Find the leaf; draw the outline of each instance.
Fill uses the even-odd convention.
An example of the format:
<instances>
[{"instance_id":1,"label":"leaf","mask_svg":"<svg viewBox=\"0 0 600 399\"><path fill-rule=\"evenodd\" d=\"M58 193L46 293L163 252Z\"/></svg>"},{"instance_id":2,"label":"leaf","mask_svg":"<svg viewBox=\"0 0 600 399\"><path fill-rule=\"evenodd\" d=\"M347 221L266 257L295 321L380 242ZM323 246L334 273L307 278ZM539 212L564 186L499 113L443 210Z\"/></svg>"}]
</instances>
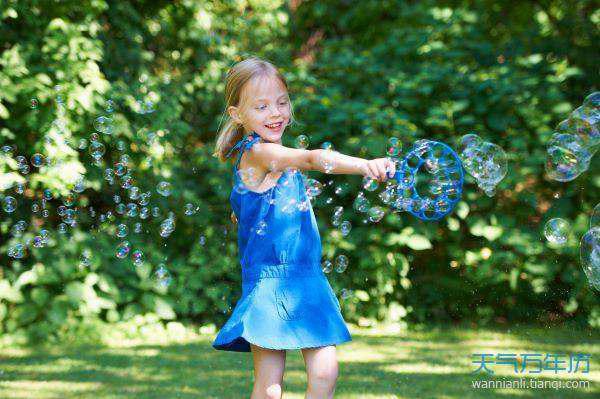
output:
<instances>
[{"instance_id":1,"label":"leaf","mask_svg":"<svg viewBox=\"0 0 600 399\"><path fill-rule=\"evenodd\" d=\"M406 245L412 249L417 250L424 250L433 248L431 243L425 236L417 234L413 234L415 235L410 236L406 242Z\"/></svg>"}]
</instances>

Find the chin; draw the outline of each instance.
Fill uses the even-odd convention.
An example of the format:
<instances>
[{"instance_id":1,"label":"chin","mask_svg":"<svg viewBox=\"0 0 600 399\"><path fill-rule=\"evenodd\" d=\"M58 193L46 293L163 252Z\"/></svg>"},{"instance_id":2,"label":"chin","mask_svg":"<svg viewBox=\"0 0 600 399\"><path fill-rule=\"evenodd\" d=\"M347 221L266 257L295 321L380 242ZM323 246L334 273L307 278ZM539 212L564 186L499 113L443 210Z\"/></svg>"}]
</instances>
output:
<instances>
[{"instance_id":1,"label":"chin","mask_svg":"<svg viewBox=\"0 0 600 399\"><path fill-rule=\"evenodd\" d=\"M268 131L264 132L266 131L260 130L262 131L258 132L261 137L266 141L273 142L278 142L280 141L284 131L283 129L281 132L275 133Z\"/></svg>"}]
</instances>

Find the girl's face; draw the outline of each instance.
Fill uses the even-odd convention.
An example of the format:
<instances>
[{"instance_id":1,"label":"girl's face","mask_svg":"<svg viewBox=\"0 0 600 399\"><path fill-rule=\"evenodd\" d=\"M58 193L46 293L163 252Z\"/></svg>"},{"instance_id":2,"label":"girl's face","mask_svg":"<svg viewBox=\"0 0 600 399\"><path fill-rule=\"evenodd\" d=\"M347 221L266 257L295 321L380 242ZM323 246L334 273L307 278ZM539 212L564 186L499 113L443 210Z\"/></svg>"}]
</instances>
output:
<instances>
[{"instance_id":1,"label":"girl's face","mask_svg":"<svg viewBox=\"0 0 600 399\"><path fill-rule=\"evenodd\" d=\"M240 101L241 107L232 107L232 117L237 117L244 126L247 133L253 131L259 135L266 141L281 144L281 138L286 127L290 120L291 109L287 91L283 83L277 77L258 77L252 79L246 84L242 90Z\"/></svg>"}]
</instances>

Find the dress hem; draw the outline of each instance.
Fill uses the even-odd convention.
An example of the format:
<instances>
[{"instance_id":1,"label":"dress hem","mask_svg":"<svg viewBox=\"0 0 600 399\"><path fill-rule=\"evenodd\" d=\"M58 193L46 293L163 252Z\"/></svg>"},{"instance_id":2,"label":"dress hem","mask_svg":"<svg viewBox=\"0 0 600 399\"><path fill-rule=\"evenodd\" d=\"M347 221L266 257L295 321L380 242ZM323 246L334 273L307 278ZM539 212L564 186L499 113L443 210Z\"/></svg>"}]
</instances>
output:
<instances>
[{"instance_id":1,"label":"dress hem","mask_svg":"<svg viewBox=\"0 0 600 399\"><path fill-rule=\"evenodd\" d=\"M263 345L259 344L253 339L251 340L243 334L225 343L216 345L213 343L212 347L218 350L237 352L251 352L251 349L247 350L237 350L226 347L238 339L242 338L248 343L248 347L251 344L265 349L276 350L291 350L306 349L315 348L334 345L338 345L346 343L352 341L352 337L350 336L346 339L344 338L329 342L324 343L312 344L307 344L299 346L284 346Z\"/></svg>"}]
</instances>

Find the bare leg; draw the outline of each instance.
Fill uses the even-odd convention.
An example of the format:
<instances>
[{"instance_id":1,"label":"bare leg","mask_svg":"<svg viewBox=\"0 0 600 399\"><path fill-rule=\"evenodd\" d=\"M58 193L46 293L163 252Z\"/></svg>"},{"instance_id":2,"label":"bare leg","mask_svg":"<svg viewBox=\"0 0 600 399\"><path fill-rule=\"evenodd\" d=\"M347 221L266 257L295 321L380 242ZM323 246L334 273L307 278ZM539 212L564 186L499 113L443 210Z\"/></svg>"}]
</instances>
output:
<instances>
[{"instance_id":1,"label":"bare leg","mask_svg":"<svg viewBox=\"0 0 600 399\"><path fill-rule=\"evenodd\" d=\"M336 347L334 345L317 348L302 349L308 380L308 386L305 399L332 399L334 394L338 372L338 364L336 356Z\"/></svg>"},{"instance_id":2,"label":"bare leg","mask_svg":"<svg viewBox=\"0 0 600 399\"><path fill-rule=\"evenodd\" d=\"M251 344L251 349L254 361L254 384L251 399L281 399L282 395L282 386L286 354L285 350L273 350L260 347Z\"/></svg>"}]
</instances>

